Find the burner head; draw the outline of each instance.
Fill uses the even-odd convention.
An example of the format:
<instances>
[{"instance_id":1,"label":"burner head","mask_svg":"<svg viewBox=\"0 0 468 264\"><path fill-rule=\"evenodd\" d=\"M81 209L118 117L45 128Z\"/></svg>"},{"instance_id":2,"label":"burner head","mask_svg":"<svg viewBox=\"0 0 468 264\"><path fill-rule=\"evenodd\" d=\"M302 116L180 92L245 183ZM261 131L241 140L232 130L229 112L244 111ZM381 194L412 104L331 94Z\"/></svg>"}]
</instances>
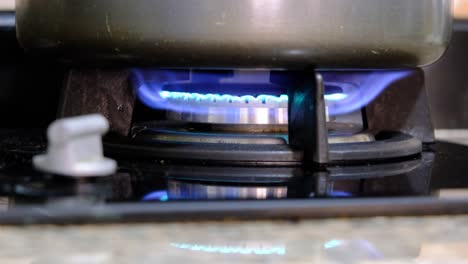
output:
<instances>
[{"instance_id":1,"label":"burner head","mask_svg":"<svg viewBox=\"0 0 468 264\"><path fill-rule=\"evenodd\" d=\"M186 111L180 111L168 110L166 116L168 120L172 120L201 123L228 124L263 125L288 125L288 100L287 95L274 96L270 95L262 95L256 96L248 95L240 96L212 94L186 93L162 91L161 96L167 99L171 104L186 108Z\"/></svg>"}]
</instances>

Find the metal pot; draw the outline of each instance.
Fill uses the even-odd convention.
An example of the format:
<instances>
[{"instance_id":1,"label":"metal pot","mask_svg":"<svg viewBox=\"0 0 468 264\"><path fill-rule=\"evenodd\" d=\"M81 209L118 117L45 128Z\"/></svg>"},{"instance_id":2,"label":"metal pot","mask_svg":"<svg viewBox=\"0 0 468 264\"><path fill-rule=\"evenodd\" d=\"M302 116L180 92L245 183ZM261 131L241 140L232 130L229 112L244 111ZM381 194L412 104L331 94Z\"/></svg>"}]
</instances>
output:
<instances>
[{"instance_id":1,"label":"metal pot","mask_svg":"<svg viewBox=\"0 0 468 264\"><path fill-rule=\"evenodd\" d=\"M44 51L75 61L90 60L127 62L133 64L148 64L165 67L252 68L354 67L407 67L427 65L438 59L444 52L448 44L451 30L450 0L272 0L106 0L16 0L18 40L26 49Z\"/></svg>"}]
</instances>

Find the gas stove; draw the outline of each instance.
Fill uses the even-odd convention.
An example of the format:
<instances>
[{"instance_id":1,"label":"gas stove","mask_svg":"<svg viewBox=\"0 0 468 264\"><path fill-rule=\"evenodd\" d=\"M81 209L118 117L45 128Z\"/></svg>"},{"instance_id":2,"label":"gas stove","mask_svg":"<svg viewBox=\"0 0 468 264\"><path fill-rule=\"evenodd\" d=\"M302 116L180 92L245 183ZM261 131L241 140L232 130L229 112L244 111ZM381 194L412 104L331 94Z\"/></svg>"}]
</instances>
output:
<instances>
[{"instance_id":1,"label":"gas stove","mask_svg":"<svg viewBox=\"0 0 468 264\"><path fill-rule=\"evenodd\" d=\"M468 180L463 174L468 168L466 162L468 147L440 142L425 146L423 152L410 158L402 158L363 164L328 164L325 169L312 166L251 166L235 164L228 165L167 162L153 159L118 159L119 169L115 174L105 177L77 178L42 173L31 166L31 157L43 152L45 145L44 131L11 131L2 133L2 168L0 179L4 212L0 216L0 223L9 224L130 222L241 219L288 219L336 217L457 214L466 212L468 201L465 190L468 186Z\"/></svg>"},{"instance_id":2,"label":"gas stove","mask_svg":"<svg viewBox=\"0 0 468 264\"><path fill-rule=\"evenodd\" d=\"M127 1L115 0L111 8L95 0L85 0L74 4L45 0L23 0L17 2L16 34L21 45L31 53L49 56L48 62L58 68L51 72L59 82L56 121L36 129L3 129L0 134L0 184L7 213L0 215L0 223L57 223L252 218L287 218L349 216L466 213L468 200L465 196L454 196L453 188L464 189L468 183L464 178L466 147L436 141L425 86L425 76L421 66L434 62L445 52L450 36L450 1L397 1L389 5L383 1L366 0L351 4L347 1L270 1L267 5L261 0L223 1L206 0L197 5L182 5L169 1L139 0L129 7ZM37 11L46 4L48 20L36 19L45 15Z\"/></svg>"}]
</instances>

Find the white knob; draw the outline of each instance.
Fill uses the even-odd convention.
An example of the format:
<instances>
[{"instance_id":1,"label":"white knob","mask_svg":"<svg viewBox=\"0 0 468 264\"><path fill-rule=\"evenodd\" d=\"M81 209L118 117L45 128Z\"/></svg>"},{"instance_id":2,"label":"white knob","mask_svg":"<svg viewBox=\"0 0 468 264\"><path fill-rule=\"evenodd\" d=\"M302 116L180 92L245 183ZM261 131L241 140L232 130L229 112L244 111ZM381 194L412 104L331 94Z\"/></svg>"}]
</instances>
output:
<instances>
[{"instance_id":1,"label":"white knob","mask_svg":"<svg viewBox=\"0 0 468 264\"><path fill-rule=\"evenodd\" d=\"M99 114L91 114L93 115L80 116L61 119L54 121L48 128L48 146L46 154L33 157L33 163L36 169L49 173L52 173L66 176L77 177L106 176L113 174L117 168L116 161L103 157L102 136L109 130L109 124L105 117Z\"/></svg>"}]
</instances>

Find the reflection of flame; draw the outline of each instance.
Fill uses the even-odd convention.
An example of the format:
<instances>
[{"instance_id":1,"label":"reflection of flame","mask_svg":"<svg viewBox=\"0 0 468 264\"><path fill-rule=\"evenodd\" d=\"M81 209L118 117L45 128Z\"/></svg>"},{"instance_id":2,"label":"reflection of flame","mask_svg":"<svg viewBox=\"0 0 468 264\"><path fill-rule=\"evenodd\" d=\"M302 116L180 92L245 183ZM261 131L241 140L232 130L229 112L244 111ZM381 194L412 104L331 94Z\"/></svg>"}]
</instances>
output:
<instances>
[{"instance_id":1,"label":"reflection of flame","mask_svg":"<svg viewBox=\"0 0 468 264\"><path fill-rule=\"evenodd\" d=\"M170 245L176 248L189 250L192 251L198 251L212 253L231 254L235 254L252 255L250 254L259 255L285 255L287 249L283 246L271 246L264 243L254 243L250 246L242 246L206 245L197 244L181 243L170 243Z\"/></svg>"},{"instance_id":2,"label":"reflection of flame","mask_svg":"<svg viewBox=\"0 0 468 264\"><path fill-rule=\"evenodd\" d=\"M181 71L157 71L154 75L151 81L146 81L144 72L139 70L133 70L133 80L135 85L137 97L146 105L152 108L170 110L180 112L202 113L207 110L198 104L191 104L195 101L216 102L221 102L225 101L234 104L231 106L235 107L236 102L249 102L273 103L276 105L286 105L288 98L286 94L261 94L260 91L252 91L253 96L249 94L243 95L234 95L229 93L234 91L227 91L223 90L223 83L231 83L237 78L228 77L229 82L215 74L203 73L194 77ZM363 70L359 71L322 71L321 73L325 82L325 88L326 92L325 97L329 115L339 115L349 113L360 109L365 106L378 96L382 91L393 83L407 76L410 71L398 70L393 71L387 70ZM185 74L180 83L190 83L192 78L200 78L201 75L207 81L205 82L219 85L219 94L211 92L204 94L196 92L178 91L169 91L163 90L163 86L167 84L177 84L180 80L181 73ZM341 91L335 91L327 93L327 87L338 87ZM275 89L276 85L265 80L268 85L272 85L268 89ZM258 72L258 77L265 77L265 72ZM242 80L243 75L239 75L238 80ZM253 76L251 71L249 77ZM249 83L255 83L250 80Z\"/></svg>"}]
</instances>

